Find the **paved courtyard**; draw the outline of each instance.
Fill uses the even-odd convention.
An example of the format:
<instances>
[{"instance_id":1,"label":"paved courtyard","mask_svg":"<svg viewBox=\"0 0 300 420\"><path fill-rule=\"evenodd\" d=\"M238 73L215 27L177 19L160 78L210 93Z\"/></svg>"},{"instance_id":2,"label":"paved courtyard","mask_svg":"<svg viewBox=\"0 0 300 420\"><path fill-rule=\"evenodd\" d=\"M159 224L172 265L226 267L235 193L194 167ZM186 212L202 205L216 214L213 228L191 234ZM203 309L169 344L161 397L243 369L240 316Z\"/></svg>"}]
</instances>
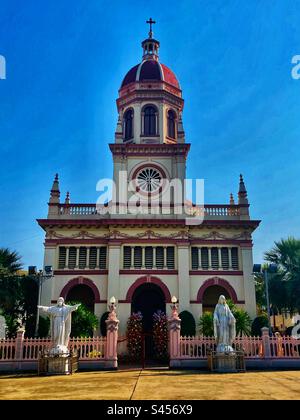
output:
<instances>
[{"instance_id":1,"label":"paved courtyard","mask_svg":"<svg viewBox=\"0 0 300 420\"><path fill-rule=\"evenodd\" d=\"M116 372L87 372L77 373L72 376L46 377L38 377L31 375L6 375L0 376L0 399L121 399L126 400L155 399L159 400L170 399L216 399L220 400L227 399L295 399L300 400L300 371L251 372L236 374L213 374L195 371L170 371L166 369L150 370L123 370Z\"/></svg>"}]
</instances>

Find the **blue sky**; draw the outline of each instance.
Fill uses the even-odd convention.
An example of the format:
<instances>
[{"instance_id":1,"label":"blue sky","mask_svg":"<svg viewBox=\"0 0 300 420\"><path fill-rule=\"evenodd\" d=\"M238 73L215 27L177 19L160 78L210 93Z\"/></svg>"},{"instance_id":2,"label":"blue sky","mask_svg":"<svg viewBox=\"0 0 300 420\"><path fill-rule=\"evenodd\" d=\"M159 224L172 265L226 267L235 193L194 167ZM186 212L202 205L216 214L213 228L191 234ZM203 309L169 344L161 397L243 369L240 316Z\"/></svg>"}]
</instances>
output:
<instances>
[{"instance_id":1,"label":"blue sky","mask_svg":"<svg viewBox=\"0 0 300 420\"><path fill-rule=\"evenodd\" d=\"M117 118L115 101L121 81L127 71L141 60L141 42L147 34L145 20L151 16L157 20L155 35L161 42L160 60L175 72L181 84L185 101L184 120L187 141L192 144L188 165L188 177L205 179L205 202L210 203L228 203L230 191L237 195L239 173L243 173L248 191L252 217L263 221L255 236L254 258L260 262L264 251L270 248L274 241L289 235L300 236L299 185L300 159L300 81L291 78L291 58L300 52L300 2L293 0L189 0L168 2L139 0L135 1L69 0L35 1L0 0L0 54L6 57L8 79L0 81L0 245L16 249L23 257L24 264L41 266L43 254L43 232L34 220L46 216L49 193L55 172L59 172L62 197L70 189L72 202L93 202L97 199L96 184L98 179L112 176L112 162L107 143L113 142Z\"/></svg>"}]
</instances>

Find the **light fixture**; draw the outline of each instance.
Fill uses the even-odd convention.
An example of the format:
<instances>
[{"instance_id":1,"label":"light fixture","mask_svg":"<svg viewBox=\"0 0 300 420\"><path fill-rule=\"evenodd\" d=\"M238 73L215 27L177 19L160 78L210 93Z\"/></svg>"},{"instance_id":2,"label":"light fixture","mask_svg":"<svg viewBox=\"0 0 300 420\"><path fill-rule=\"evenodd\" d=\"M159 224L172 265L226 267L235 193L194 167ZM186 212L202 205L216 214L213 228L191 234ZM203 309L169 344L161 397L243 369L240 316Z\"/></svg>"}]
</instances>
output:
<instances>
[{"instance_id":1,"label":"light fixture","mask_svg":"<svg viewBox=\"0 0 300 420\"><path fill-rule=\"evenodd\" d=\"M172 303L175 304L177 303L177 297L175 296L173 296L171 300Z\"/></svg>"},{"instance_id":2,"label":"light fixture","mask_svg":"<svg viewBox=\"0 0 300 420\"><path fill-rule=\"evenodd\" d=\"M110 299L110 304L114 305L116 303L116 299L113 295Z\"/></svg>"}]
</instances>

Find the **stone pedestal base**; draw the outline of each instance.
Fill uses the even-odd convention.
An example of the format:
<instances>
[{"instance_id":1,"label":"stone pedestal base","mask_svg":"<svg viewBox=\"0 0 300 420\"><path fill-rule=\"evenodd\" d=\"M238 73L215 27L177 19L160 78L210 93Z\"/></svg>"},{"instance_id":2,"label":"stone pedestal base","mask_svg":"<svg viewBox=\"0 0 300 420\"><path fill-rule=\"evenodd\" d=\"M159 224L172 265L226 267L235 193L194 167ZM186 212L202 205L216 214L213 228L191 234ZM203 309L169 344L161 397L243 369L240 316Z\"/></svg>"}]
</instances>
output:
<instances>
[{"instance_id":1,"label":"stone pedestal base","mask_svg":"<svg viewBox=\"0 0 300 420\"><path fill-rule=\"evenodd\" d=\"M78 359L77 355L72 354L56 355L52 355L48 353L44 353L39 356L38 363L38 375L68 375L73 373L78 370Z\"/></svg>"},{"instance_id":2,"label":"stone pedestal base","mask_svg":"<svg viewBox=\"0 0 300 420\"><path fill-rule=\"evenodd\" d=\"M235 351L227 353L211 352L208 356L208 366L210 370L215 372L222 373L233 373L246 371L245 370L244 353L239 351Z\"/></svg>"}]
</instances>

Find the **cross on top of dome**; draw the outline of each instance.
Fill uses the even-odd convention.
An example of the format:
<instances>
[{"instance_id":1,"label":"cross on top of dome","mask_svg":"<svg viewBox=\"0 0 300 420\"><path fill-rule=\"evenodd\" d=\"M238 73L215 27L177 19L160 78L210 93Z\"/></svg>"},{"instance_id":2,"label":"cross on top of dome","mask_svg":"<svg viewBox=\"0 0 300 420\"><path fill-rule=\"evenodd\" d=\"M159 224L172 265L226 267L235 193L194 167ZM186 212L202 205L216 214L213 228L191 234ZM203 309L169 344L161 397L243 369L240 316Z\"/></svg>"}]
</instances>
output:
<instances>
[{"instance_id":1,"label":"cross on top of dome","mask_svg":"<svg viewBox=\"0 0 300 420\"><path fill-rule=\"evenodd\" d=\"M153 36L152 25L157 23L156 22L156 21L153 20L151 16L150 19L147 21L145 22L150 25L149 38L152 38Z\"/></svg>"},{"instance_id":2,"label":"cross on top of dome","mask_svg":"<svg viewBox=\"0 0 300 420\"><path fill-rule=\"evenodd\" d=\"M150 25L149 37L145 40L142 42L143 52L143 60L154 60L158 61L158 53L160 44L159 41L158 41L153 38L153 34L152 25L157 23L151 18L145 22Z\"/></svg>"}]
</instances>

